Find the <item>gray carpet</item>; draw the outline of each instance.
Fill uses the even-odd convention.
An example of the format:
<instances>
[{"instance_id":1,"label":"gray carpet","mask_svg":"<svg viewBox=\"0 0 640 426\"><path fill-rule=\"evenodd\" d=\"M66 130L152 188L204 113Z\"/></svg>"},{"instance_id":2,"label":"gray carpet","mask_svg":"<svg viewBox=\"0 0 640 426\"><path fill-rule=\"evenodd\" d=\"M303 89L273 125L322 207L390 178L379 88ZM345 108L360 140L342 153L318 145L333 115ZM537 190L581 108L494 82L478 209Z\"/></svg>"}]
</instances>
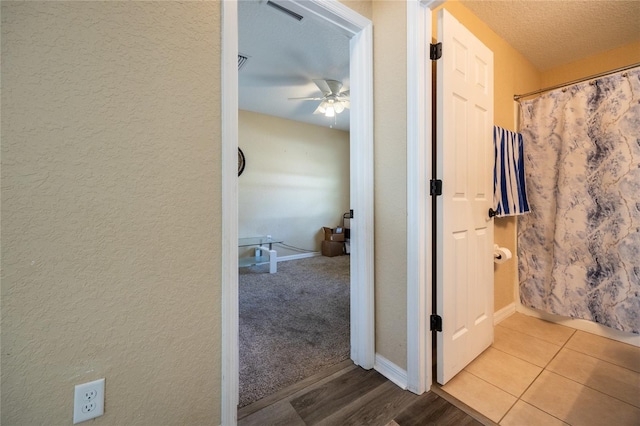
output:
<instances>
[{"instance_id":1,"label":"gray carpet","mask_svg":"<svg viewBox=\"0 0 640 426\"><path fill-rule=\"evenodd\" d=\"M268 274L268 265L257 266L239 269L239 290L240 396L239 407L244 406L349 358L350 347L349 298L349 256L325 257L320 256L278 263L278 273Z\"/></svg>"}]
</instances>

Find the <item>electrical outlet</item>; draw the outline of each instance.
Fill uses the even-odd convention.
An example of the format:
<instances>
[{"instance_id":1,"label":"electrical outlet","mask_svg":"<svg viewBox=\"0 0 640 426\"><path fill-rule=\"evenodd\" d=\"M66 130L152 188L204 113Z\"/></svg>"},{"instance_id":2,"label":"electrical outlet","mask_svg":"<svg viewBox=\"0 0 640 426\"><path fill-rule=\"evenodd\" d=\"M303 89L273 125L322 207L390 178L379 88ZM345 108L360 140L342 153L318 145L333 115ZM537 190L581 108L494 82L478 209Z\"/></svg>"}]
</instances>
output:
<instances>
[{"instance_id":1,"label":"electrical outlet","mask_svg":"<svg viewBox=\"0 0 640 426\"><path fill-rule=\"evenodd\" d=\"M103 378L98 380L78 385L75 386L74 399L74 409L73 424L75 424L100 416L104 414L104 399L105 379Z\"/></svg>"}]
</instances>

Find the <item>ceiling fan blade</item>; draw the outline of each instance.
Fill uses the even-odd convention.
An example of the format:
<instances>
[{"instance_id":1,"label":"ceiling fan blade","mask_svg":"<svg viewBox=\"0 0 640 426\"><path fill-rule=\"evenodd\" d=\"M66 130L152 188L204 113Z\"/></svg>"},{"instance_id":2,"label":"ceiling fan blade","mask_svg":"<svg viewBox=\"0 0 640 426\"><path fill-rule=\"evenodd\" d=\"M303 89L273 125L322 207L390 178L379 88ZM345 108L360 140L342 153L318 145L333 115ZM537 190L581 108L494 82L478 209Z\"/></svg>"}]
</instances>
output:
<instances>
[{"instance_id":1,"label":"ceiling fan blade","mask_svg":"<svg viewBox=\"0 0 640 426\"><path fill-rule=\"evenodd\" d=\"M327 81L320 79L316 79L318 80L313 80L316 85L325 96L331 93L331 89L327 83Z\"/></svg>"},{"instance_id":2,"label":"ceiling fan blade","mask_svg":"<svg viewBox=\"0 0 640 426\"><path fill-rule=\"evenodd\" d=\"M330 89L332 95L333 94L338 95L342 86L342 83L338 81L332 80L326 80L326 82Z\"/></svg>"},{"instance_id":3,"label":"ceiling fan blade","mask_svg":"<svg viewBox=\"0 0 640 426\"><path fill-rule=\"evenodd\" d=\"M350 97L350 92L349 90L345 90L347 91L340 92L338 96L338 98L343 98L341 97L348 98Z\"/></svg>"},{"instance_id":4,"label":"ceiling fan blade","mask_svg":"<svg viewBox=\"0 0 640 426\"><path fill-rule=\"evenodd\" d=\"M299 98L288 98L288 100L322 100L325 98L309 97L303 97Z\"/></svg>"}]
</instances>

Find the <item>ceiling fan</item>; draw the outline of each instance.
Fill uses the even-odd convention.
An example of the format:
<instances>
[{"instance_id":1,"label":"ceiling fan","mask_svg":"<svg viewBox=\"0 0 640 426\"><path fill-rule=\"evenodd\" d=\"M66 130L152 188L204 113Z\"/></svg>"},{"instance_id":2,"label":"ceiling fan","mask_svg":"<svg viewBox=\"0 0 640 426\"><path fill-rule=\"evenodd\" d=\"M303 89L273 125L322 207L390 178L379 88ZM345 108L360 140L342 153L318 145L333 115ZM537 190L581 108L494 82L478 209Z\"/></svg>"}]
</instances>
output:
<instances>
[{"instance_id":1,"label":"ceiling fan","mask_svg":"<svg viewBox=\"0 0 640 426\"><path fill-rule=\"evenodd\" d=\"M313 114L323 114L327 117L332 117L344 111L344 109L350 107L349 94L349 90L341 92L342 84L341 82L334 80L329 80L315 79L314 82L322 93L322 97L289 98L289 100L310 100L321 101L321 102Z\"/></svg>"}]
</instances>

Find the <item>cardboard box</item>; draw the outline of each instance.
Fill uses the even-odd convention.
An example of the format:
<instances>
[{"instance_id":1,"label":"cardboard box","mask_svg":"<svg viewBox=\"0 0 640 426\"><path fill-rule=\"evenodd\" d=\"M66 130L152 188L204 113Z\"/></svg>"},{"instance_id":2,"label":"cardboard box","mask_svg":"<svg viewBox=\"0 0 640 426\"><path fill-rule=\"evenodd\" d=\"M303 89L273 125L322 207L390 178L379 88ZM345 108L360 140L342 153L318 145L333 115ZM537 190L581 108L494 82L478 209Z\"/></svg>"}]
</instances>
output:
<instances>
[{"instance_id":1,"label":"cardboard box","mask_svg":"<svg viewBox=\"0 0 640 426\"><path fill-rule=\"evenodd\" d=\"M338 227L334 229L333 228L323 227L325 237L325 241L340 242L344 242L345 240L345 235L344 230L342 227Z\"/></svg>"},{"instance_id":2,"label":"cardboard box","mask_svg":"<svg viewBox=\"0 0 640 426\"><path fill-rule=\"evenodd\" d=\"M329 240L327 241L336 242L344 242L345 240L345 235L344 233L341 233L337 234L333 234L331 235Z\"/></svg>"},{"instance_id":3,"label":"cardboard box","mask_svg":"<svg viewBox=\"0 0 640 426\"><path fill-rule=\"evenodd\" d=\"M322 255L329 257L339 256L344 254L344 242L328 241L324 240L326 241L322 241L321 250Z\"/></svg>"}]
</instances>

